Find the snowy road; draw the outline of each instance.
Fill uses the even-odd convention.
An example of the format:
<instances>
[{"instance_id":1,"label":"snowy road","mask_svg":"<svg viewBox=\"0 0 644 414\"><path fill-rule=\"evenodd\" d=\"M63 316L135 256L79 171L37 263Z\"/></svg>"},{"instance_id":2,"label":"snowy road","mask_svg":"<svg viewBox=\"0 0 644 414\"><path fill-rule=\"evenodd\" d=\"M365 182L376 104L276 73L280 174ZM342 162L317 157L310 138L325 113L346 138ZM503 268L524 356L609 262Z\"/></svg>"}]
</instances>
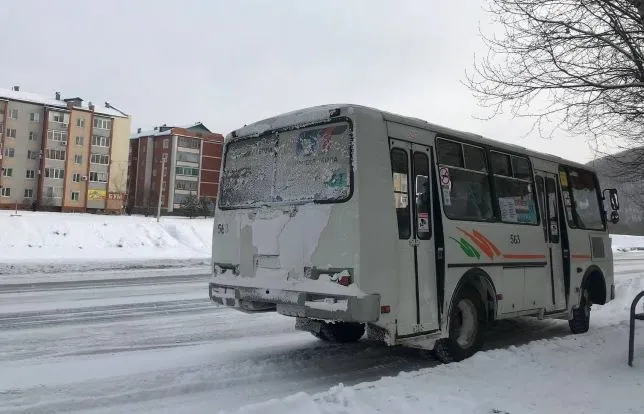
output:
<instances>
[{"instance_id":1,"label":"snowy road","mask_svg":"<svg viewBox=\"0 0 644 414\"><path fill-rule=\"evenodd\" d=\"M101 413L128 412L216 412L220 409L232 410L245 405L302 392L313 393L324 391L339 383L350 385L437 365L432 356L422 352L389 348L365 341L356 344L339 346L324 344L306 333L293 331L293 319L273 314L248 315L215 306L208 301L206 285L208 276L193 269L192 274L182 275L175 270L161 272L139 271L77 275L35 276L24 282L16 277L0 281L0 413L84 412ZM535 340L569 336L567 322L522 319L497 324L488 336L487 349L505 348ZM616 267L622 282L617 292L643 288L641 278L634 276L644 271L644 259L620 261ZM621 321L614 314L623 312L622 303L596 311L600 327Z\"/></svg>"}]
</instances>

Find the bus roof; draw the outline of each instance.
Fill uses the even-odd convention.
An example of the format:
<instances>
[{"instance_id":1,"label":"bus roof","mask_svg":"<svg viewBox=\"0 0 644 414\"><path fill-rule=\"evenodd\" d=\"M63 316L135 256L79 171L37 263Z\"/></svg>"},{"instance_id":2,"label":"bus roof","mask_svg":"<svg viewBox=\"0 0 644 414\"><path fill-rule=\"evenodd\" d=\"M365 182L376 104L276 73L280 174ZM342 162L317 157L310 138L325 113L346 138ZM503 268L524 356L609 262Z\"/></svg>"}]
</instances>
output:
<instances>
[{"instance_id":1,"label":"bus roof","mask_svg":"<svg viewBox=\"0 0 644 414\"><path fill-rule=\"evenodd\" d=\"M380 116L386 121L402 124L447 135L453 138L459 138L483 145L495 147L500 150L504 150L516 153L521 153L532 157L564 164L594 172L592 167L559 157L548 153L532 150L518 145L506 143L469 132L457 130L428 122L422 119L402 115L362 105L340 103L338 104L330 104L308 107L284 113L252 123L229 133L225 139L226 143L233 138L258 135L268 131L290 126L307 124L331 120L330 111L337 109L351 113L358 111L371 116Z\"/></svg>"}]
</instances>

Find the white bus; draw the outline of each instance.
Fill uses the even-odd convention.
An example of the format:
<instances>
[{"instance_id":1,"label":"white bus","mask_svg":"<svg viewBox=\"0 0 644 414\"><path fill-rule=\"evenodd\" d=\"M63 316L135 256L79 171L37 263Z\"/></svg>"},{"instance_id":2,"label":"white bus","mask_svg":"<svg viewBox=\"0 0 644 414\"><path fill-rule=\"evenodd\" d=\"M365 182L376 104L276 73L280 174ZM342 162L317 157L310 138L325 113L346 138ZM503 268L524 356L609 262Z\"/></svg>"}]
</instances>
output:
<instances>
[{"instance_id":1,"label":"white bus","mask_svg":"<svg viewBox=\"0 0 644 414\"><path fill-rule=\"evenodd\" d=\"M208 287L211 301L246 312L273 311L296 318L295 326L327 341L348 342L359 340L364 334L385 343L434 350L442 362L466 359L482 347L484 328L490 321L521 316L567 319L573 334L588 331L590 306L614 300L613 261L607 221L617 222L619 206L616 189L600 190L597 176L587 166L415 119L357 105L325 105L284 114L239 128L226 136L213 233L212 256L213 277Z\"/></svg>"}]
</instances>

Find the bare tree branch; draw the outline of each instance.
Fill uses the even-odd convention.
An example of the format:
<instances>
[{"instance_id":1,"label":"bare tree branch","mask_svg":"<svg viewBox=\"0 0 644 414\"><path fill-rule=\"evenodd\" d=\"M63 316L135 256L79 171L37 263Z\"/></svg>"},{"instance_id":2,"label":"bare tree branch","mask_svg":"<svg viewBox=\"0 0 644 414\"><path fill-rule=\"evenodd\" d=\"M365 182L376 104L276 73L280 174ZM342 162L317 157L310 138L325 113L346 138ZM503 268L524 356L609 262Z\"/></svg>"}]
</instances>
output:
<instances>
[{"instance_id":1,"label":"bare tree branch","mask_svg":"<svg viewBox=\"0 0 644 414\"><path fill-rule=\"evenodd\" d=\"M472 71L466 71L466 84L484 107L491 109L489 119L508 109L515 117L529 117L534 119L533 128L543 134L545 124L555 124L550 133L560 128L574 135L581 135L590 141L599 155L609 147L626 150L610 158L612 172L628 180L644 179L644 151L638 152L631 149L644 146L644 0L487 0L486 11L492 16L495 30L488 34L480 33L489 49L487 55L476 60Z\"/></svg>"}]
</instances>

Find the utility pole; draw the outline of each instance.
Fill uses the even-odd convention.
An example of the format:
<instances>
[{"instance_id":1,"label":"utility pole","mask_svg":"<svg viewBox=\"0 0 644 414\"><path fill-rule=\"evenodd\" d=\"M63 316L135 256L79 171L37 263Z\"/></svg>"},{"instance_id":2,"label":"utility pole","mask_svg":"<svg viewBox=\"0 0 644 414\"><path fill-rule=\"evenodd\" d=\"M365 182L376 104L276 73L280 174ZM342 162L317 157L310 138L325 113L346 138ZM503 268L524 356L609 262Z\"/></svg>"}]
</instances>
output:
<instances>
[{"instance_id":1,"label":"utility pole","mask_svg":"<svg viewBox=\"0 0 644 414\"><path fill-rule=\"evenodd\" d=\"M164 185L165 167L167 159L165 156L162 160L162 167L160 181L160 187L158 200L157 217L157 222L161 221L160 220L161 210L163 195Z\"/></svg>"}]
</instances>

